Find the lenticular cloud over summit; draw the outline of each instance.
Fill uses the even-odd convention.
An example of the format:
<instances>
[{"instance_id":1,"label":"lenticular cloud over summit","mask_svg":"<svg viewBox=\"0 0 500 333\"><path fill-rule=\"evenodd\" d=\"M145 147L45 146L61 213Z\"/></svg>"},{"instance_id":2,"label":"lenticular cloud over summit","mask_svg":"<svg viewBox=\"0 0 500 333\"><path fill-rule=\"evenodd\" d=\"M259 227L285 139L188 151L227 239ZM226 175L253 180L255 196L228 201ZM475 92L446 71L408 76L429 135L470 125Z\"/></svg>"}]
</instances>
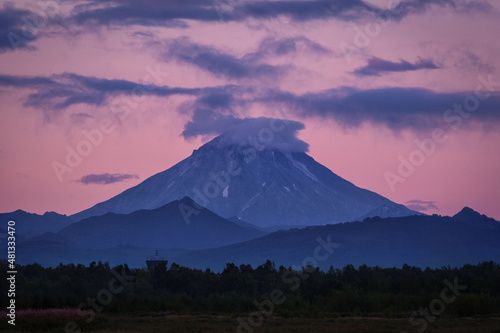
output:
<instances>
[{"instance_id":1,"label":"lenticular cloud over summit","mask_svg":"<svg viewBox=\"0 0 500 333\"><path fill-rule=\"evenodd\" d=\"M252 118L237 118L231 115L221 115L209 110L197 110L194 115L191 121L186 124L182 136L187 139L199 136L207 136L220 135L222 138L221 143L229 145L240 145L245 144L252 145L259 149L276 149L285 152L309 152L309 144L297 138L298 132L306 127L302 122L273 118L264 117Z\"/></svg>"}]
</instances>

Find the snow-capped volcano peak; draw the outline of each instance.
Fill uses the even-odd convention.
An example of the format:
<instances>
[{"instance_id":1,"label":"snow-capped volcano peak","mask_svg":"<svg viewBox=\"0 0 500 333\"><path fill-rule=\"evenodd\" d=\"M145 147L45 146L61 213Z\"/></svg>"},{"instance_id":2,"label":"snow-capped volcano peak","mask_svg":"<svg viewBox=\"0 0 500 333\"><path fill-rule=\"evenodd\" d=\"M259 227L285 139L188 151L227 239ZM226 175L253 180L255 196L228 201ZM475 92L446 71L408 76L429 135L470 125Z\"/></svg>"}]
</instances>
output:
<instances>
[{"instance_id":1,"label":"snow-capped volcano peak","mask_svg":"<svg viewBox=\"0 0 500 333\"><path fill-rule=\"evenodd\" d=\"M381 206L394 207L401 211L401 206L373 192L359 188L338 176L306 154L308 144L296 138L296 134L303 124L296 122L288 122L267 118L259 118L251 128L234 126L198 149L189 157L167 170L150 177L140 184L106 201L73 216L76 220L109 212L128 213L141 209L153 209L187 196L192 198L201 205L224 217L236 217L262 227L282 225L313 225L348 221L368 213ZM398 214L409 215L415 213L408 210Z\"/></svg>"}]
</instances>

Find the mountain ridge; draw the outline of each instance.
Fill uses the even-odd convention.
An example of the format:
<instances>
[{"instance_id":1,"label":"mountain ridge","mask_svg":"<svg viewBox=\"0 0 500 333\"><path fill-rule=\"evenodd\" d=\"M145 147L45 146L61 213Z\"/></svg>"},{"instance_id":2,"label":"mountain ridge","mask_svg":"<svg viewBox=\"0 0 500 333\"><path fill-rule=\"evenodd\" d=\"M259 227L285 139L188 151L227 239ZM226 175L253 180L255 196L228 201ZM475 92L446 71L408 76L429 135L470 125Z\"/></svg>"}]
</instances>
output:
<instances>
[{"instance_id":1,"label":"mountain ridge","mask_svg":"<svg viewBox=\"0 0 500 333\"><path fill-rule=\"evenodd\" d=\"M107 261L115 265L125 263L135 267L144 267L146 256L154 253L154 249L161 249L162 255L167 257L170 263L175 263L194 268L221 270L227 263L259 265L270 259L278 265L288 265L316 264L322 269L327 269L331 266L340 268L350 264L357 266L364 264L373 266L392 267L407 264L422 267L461 266L465 264L476 264L481 261L500 261L500 224L492 219L473 211L466 210L467 216L456 214L452 217L435 215L428 216L418 215L404 217L382 218L377 217L367 218L362 221L305 227L278 231L247 240L236 240L230 236L226 245L200 249L186 249L174 242L154 243L155 237L162 234L158 229L146 228L148 242L142 246L109 243L103 248L85 240L91 239L95 229L91 223L79 222L88 231L74 230L71 235L63 231L57 234L49 233L26 239L19 239L20 243L18 257L19 263L25 264L37 262L47 266L56 266L61 262L87 264L92 261ZM325 255L325 261L315 257L315 249L320 245L319 238L326 244L331 244L331 253L322 251L321 256ZM134 228L127 231L135 234L144 221L139 218L134 218ZM86 222L93 221L101 228L109 221L95 216ZM111 233L126 225L121 218L115 225L108 226ZM180 201L171 203L181 223L185 223L178 208ZM247 223L242 223L244 227L240 231L246 234L251 226ZM201 234L205 237L211 236L202 230ZM176 240L181 237L181 233L176 233ZM192 225L197 224L193 215ZM73 235L77 235L82 239L74 239ZM0 242L0 246L6 247L6 243ZM217 233L218 238L225 233ZM117 216L111 212L110 216Z\"/></svg>"},{"instance_id":2,"label":"mountain ridge","mask_svg":"<svg viewBox=\"0 0 500 333\"><path fill-rule=\"evenodd\" d=\"M215 270L223 269L226 263L259 265L269 259L279 265L298 267L311 264L327 270L330 266L341 268L349 264L356 266L362 265L388 267L400 266L404 264L422 267L460 266L466 264L476 264L481 261L500 261L500 222L486 228L476 219L463 220L448 216L437 216L414 215L405 217L367 218L362 222L358 221L318 226L310 226L300 229L281 230L256 239L202 251L194 250L183 254L173 260L178 264L194 268L203 269L206 265ZM329 253L322 252L324 260L314 254L322 243L327 243L332 245Z\"/></svg>"},{"instance_id":3,"label":"mountain ridge","mask_svg":"<svg viewBox=\"0 0 500 333\"><path fill-rule=\"evenodd\" d=\"M71 218L65 215L59 214L55 212L47 212L42 215L31 213L19 209L12 212L0 213L0 219L3 221L7 221L14 220L16 223L16 231L18 235L22 235L25 237L29 237L38 236L46 232L57 232L73 222Z\"/></svg>"},{"instance_id":4,"label":"mountain ridge","mask_svg":"<svg viewBox=\"0 0 500 333\"><path fill-rule=\"evenodd\" d=\"M58 235L65 237L78 245L98 249L110 248L121 245L128 245L142 247L174 248L197 249L219 246L258 237L267 234L261 230L242 227L221 217L207 209L201 209L195 212L183 211L184 207L197 207L191 198L185 197L180 200L176 200L157 208L149 210L143 209L127 214L119 214L110 212L100 216L86 218L67 227L58 232Z\"/></svg>"}]
</instances>

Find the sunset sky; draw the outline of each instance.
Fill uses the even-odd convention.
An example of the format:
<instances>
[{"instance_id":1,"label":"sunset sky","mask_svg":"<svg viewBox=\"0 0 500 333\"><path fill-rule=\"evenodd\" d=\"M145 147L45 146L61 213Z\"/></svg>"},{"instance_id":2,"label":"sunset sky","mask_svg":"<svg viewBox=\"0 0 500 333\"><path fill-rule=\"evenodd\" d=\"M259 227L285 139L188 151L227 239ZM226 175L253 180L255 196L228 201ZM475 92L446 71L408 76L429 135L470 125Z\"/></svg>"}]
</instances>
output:
<instances>
[{"instance_id":1,"label":"sunset sky","mask_svg":"<svg viewBox=\"0 0 500 333\"><path fill-rule=\"evenodd\" d=\"M299 121L306 126L297 136L310 145L308 154L343 178L420 212L453 215L466 205L500 221L500 0L314 0L310 1L194 0L0 1L0 99L1 213L21 209L35 213L50 211L71 215L109 198L176 164L239 118L274 117Z\"/></svg>"}]
</instances>

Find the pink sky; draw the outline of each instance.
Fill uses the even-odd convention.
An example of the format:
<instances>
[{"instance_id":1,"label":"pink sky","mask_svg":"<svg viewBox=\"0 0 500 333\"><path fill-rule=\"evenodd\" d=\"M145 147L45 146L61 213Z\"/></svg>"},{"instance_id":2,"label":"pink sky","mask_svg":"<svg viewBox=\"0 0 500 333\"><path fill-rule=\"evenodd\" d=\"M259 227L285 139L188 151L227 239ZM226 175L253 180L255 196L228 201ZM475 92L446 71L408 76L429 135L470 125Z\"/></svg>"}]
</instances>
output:
<instances>
[{"instance_id":1,"label":"pink sky","mask_svg":"<svg viewBox=\"0 0 500 333\"><path fill-rule=\"evenodd\" d=\"M246 7L259 2L234 0L219 8L223 21L211 5L198 8L182 3L175 5L152 1L142 4L140 19L131 1L81 2L63 3L48 0L34 7L31 2L2 3L0 21L8 22L0 33L0 96L2 108L0 115L1 197L0 212L22 209L36 214L48 211L73 214L111 197L182 160L203 143L202 136L187 141L181 134L203 96L211 96L212 92L164 95L157 93L133 99L131 87L142 87L143 83L157 86L153 92L166 88L212 88L232 85L245 92L234 95L237 102L226 108L215 106L216 113L238 117L275 116L303 122L306 127L298 136L309 144L312 157L355 185L374 191L398 203L421 201L422 212L453 215L466 205L500 221L500 130L500 78L499 5L497 1L457 1L457 6L404 7L403 14L373 32L347 61L340 45L355 45L358 32L383 22L371 14L387 7L388 1L366 1L367 10L314 11L316 1L310 1L311 14L302 8L262 5L267 16L257 15ZM391 188L386 178L387 172L398 175L399 157L407 159L419 149L414 140L431 139L433 129L443 129L446 136L413 172ZM75 150L86 138L82 131L98 130L103 119L109 120L111 129L81 162L59 179L53 168L54 161L65 165L68 146ZM458 129L454 129L441 118L448 108L474 94L477 87L489 95L468 118L463 118ZM23 18L33 21L39 19L33 38L24 38L27 46L14 49L6 36L10 33L22 34ZM80 181L86 175L107 173L131 176L109 184L85 184ZM424 88L432 95L417 108L410 98ZM123 119L112 109L115 104L129 105L130 113ZM331 104L324 110L314 104L326 94ZM297 97L278 101L275 92L285 92ZM118 18L113 9L120 6L131 9ZM391 117L410 121L405 125L393 125ZM65 98L86 95L79 103L68 102ZM488 91L480 79L495 82ZM376 75L357 74L362 67ZM158 70L163 73L155 79L149 72ZM356 112L355 122L344 120ZM391 88L407 88L406 94ZM198 9L205 14L195 17ZM401 4L420 3L412 0ZM301 104L306 98L311 104Z\"/></svg>"}]
</instances>

